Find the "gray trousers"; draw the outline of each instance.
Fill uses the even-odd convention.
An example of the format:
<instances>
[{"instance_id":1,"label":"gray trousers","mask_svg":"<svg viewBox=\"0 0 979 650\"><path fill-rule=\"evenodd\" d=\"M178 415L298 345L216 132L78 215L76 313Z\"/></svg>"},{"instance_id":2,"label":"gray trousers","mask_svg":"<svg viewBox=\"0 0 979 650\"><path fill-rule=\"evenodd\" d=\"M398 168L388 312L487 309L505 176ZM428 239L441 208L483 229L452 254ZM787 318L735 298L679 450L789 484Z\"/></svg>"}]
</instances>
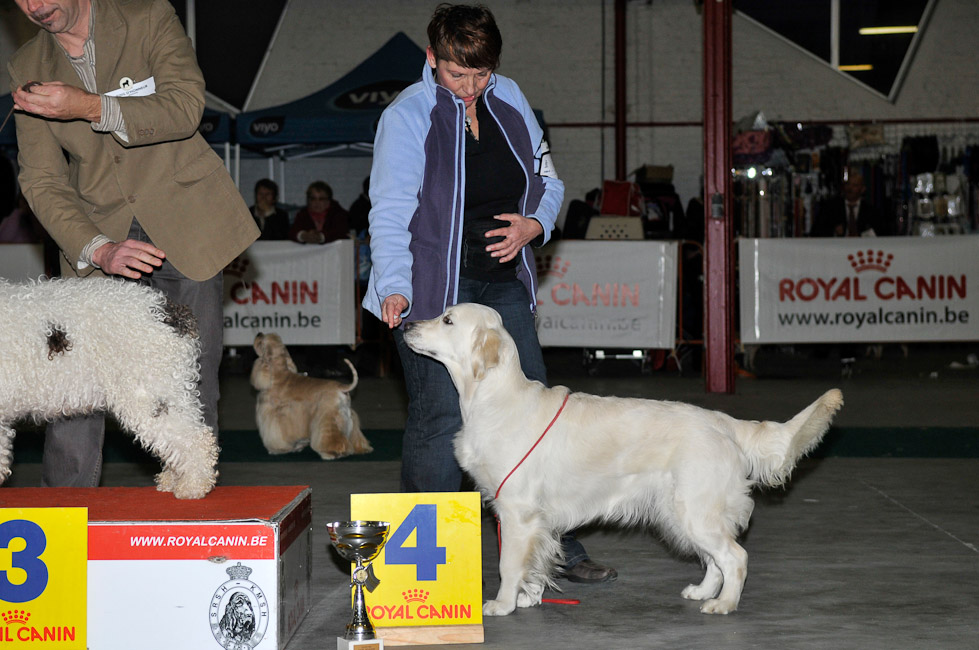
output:
<instances>
[{"instance_id":1,"label":"gray trousers","mask_svg":"<svg viewBox=\"0 0 979 650\"><path fill-rule=\"evenodd\" d=\"M187 305L197 318L202 347L200 362L201 375L199 387L205 422L218 435L217 407L219 396L219 369L223 348L223 282L221 273L208 280L200 282L189 279L174 268L167 260L159 269L137 281L162 291L175 302ZM46 487L97 487L101 478L103 444L105 427L103 413L88 416L67 418L54 421L47 426L42 463L42 485ZM134 219L128 238L148 242L149 238Z\"/></svg>"}]
</instances>

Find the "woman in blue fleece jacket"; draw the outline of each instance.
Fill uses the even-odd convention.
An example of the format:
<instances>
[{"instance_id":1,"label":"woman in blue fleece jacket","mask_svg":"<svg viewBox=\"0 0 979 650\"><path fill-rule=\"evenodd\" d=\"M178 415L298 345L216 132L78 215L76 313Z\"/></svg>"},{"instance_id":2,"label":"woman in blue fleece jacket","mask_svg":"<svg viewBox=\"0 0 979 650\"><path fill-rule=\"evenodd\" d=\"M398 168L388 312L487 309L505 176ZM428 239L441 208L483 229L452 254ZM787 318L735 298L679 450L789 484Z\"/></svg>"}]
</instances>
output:
<instances>
[{"instance_id":1,"label":"woman in blue fleece jacket","mask_svg":"<svg viewBox=\"0 0 979 650\"><path fill-rule=\"evenodd\" d=\"M463 477L453 453L452 438L462 425L457 393L443 365L408 349L403 340L403 322L433 318L455 303L474 302L496 308L517 345L522 367L527 377L546 383L546 372L535 326L537 275L531 245L541 246L548 240L563 201L564 187L554 172L543 132L517 83L496 73L503 42L493 16L486 7L442 4L437 8L428 28L430 44L421 80L405 89L383 113L378 125L371 173L369 222L372 269L363 305L392 329L403 367L409 401L402 456L402 490L407 491L458 491ZM593 563L571 537L566 545L569 578L592 582L613 579L616 571Z\"/></svg>"}]
</instances>

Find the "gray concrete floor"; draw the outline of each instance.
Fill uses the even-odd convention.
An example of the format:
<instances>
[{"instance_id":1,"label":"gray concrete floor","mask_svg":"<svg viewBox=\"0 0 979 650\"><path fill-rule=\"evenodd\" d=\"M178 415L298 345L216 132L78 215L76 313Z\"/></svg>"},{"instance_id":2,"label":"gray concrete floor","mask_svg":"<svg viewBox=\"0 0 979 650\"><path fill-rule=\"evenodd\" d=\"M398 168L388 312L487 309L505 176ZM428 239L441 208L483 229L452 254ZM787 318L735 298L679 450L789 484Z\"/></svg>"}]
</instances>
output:
<instances>
[{"instance_id":1,"label":"gray concrete floor","mask_svg":"<svg viewBox=\"0 0 979 650\"><path fill-rule=\"evenodd\" d=\"M485 649L616 648L813 648L818 649L979 648L979 458L831 458L804 460L786 489L756 492L754 516L742 542L749 555L749 575L739 611L725 617L700 615L697 604L680 598L680 590L703 577L698 562L671 554L651 533L607 528L588 529L580 537L592 556L619 569L617 582L590 586L561 582L565 597L581 599L577 606L550 604L484 620ZM707 394L698 373L659 372L644 376L629 362L607 361L588 377L574 356L547 352L551 381L589 392L682 400L752 419L786 419L826 389L839 385L847 401L835 424L842 427L920 427L924 436L934 427L960 427L979 431L979 371L949 368L975 347L914 348L907 360L890 349L882 360L860 360L854 377L840 381L836 359L799 359L793 349L763 350L757 359L758 379L738 379L734 395ZM350 492L397 492L399 462L221 463L223 485L311 485L313 497L313 608L288 646L288 650L330 649L349 618L348 575L331 550L324 523L348 516ZM399 379L364 376L353 400L366 430L402 428L405 402ZM228 371L222 385L222 426L226 429L254 429L254 397L244 372ZM498 584L495 531L490 519L483 519L483 597L494 597ZM104 471L103 485L150 485L155 467L109 462ZM10 485L38 485L39 465L17 464Z\"/></svg>"}]
</instances>

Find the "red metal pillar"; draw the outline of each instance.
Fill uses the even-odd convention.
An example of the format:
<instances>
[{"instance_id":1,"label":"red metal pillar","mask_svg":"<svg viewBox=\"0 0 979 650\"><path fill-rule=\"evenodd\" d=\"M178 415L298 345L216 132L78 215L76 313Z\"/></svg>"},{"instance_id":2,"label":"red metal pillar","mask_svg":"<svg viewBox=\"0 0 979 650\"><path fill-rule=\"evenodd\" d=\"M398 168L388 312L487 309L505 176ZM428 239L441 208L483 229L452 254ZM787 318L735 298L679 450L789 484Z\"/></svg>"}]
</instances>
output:
<instances>
[{"instance_id":1,"label":"red metal pillar","mask_svg":"<svg viewBox=\"0 0 979 650\"><path fill-rule=\"evenodd\" d=\"M705 293L706 388L708 392L734 393L733 327L734 315L733 206L731 191L731 171L732 167L730 130L732 121L731 92L731 31L732 0L705 0L703 17L704 87L703 129L704 133L704 196L706 225L705 262Z\"/></svg>"},{"instance_id":2,"label":"red metal pillar","mask_svg":"<svg viewBox=\"0 0 979 650\"><path fill-rule=\"evenodd\" d=\"M614 49L615 111L614 127L615 143L615 178L620 181L625 180L627 175L626 168L626 62L625 50L626 32L626 0L615 0L614 9Z\"/></svg>"}]
</instances>

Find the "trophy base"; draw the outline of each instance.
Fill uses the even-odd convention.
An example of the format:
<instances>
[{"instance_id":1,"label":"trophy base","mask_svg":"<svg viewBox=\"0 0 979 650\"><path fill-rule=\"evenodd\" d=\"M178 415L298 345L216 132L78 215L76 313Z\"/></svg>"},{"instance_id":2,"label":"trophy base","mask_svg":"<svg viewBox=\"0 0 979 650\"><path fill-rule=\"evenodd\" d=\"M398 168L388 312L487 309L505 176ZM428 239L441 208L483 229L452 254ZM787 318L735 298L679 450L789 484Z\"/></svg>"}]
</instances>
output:
<instances>
[{"instance_id":1,"label":"trophy base","mask_svg":"<svg viewBox=\"0 0 979 650\"><path fill-rule=\"evenodd\" d=\"M364 640L352 640L341 637L337 637L337 650L383 650L384 646L383 639L379 638Z\"/></svg>"}]
</instances>

